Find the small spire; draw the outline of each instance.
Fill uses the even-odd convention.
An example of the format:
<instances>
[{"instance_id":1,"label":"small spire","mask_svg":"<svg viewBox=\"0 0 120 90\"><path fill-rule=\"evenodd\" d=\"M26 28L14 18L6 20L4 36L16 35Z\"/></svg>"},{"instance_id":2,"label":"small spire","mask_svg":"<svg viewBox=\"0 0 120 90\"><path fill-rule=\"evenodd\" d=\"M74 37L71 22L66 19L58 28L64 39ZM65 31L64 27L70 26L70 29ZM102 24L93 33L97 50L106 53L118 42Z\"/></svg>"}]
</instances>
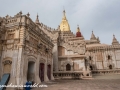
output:
<instances>
[{"instance_id":1,"label":"small spire","mask_svg":"<svg viewBox=\"0 0 120 90\"><path fill-rule=\"evenodd\" d=\"M112 45L119 45L119 43L116 38L114 34L113 33L113 38Z\"/></svg>"},{"instance_id":2,"label":"small spire","mask_svg":"<svg viewBox=\"0 0 120 90\"><path fill-rule=\"evenodd\" d=\"M30 16L29 11L27 15L29 17Z\"/></svg>"},{"instance_id":3,"label":"small spire","mask_svg":"<svg viewBox=\"0 0 120 90\"><path fill-rule=\"evenodd\" d=\"M39 23L39 18L38 13L36 19L35 23Z\"/></svg>"},{"instance_id":4,"label":"small spire","mask_svg":"<svg viewBox=\"0 0 120 90\"><path fill-rule=\"evenodd\" d=\"M9 17L8 13L6 16L7 20Z\"/></svg>"},{"instance_id":5,"label":"small spire","mask_svg":"<svg viewBox=\"0 0 120 90\"><path fill-rule=\"evenodd\" d=\"M77 27L77 32L80 32L80 29L78 24Z\"/></svg>"},{"instance_id":6,"label":"small spire","mask_svg":"<svg viewBox=\"0 0 120 90\"><path fill-rule=\"evenodd\" d=\"M113 37L115 40L115 35L113 33Z\"/></svg>"},{"instance_id":7,"label":"small spire","mask_svg":"<svg viewBox=\"0 0 120 90\"><path fill-rule=\"evenodd\" d=\"M20 11L19 14L22 15L22 11Z\"/></svg>"},{"instance_id":8,"label":"small spire","mask_svg":"<svg viewBox=\"0 0 120 90\"><path fill-rule=\"evenodd\" d=\"M66 17L65 13L66 13L64 9L63 11L63 19L67 20L66 19Z\"/></svg>"},{"instance_id":9,"label":"small spire","mask_svg":"<svg viewBox=\"0 0 120 90\"><path fill-rule=\"evenodd\" d=\"M77 25L77 28L76 37L82 37L82 35L80 31L79 25Z\"/></svg>"},{"instance_id":10,"label":"small spire","mask_svg":"<svg viewBox=\"0 0 120 90\"><path fill-rule=\"evenodd\" d=\"M93 32L93 29L92 32L90 40L96 40L96 38Z\"/></svg>"},{"instance_id":11,"label":"small spire","mask_svg":"<svg viewBox=\"0 0 120 90\"><path fill-rule=\"evenodd\" d=\"M100 44L100 40L99 37L97 37L97 40Z\"/></svg>"},{"instance_id":12,"label":"small spire","mask_svg":"<svg viewBox=\"0 0 120 90\"><path fill-rule=\"evenodd\" d=\"M57 29L61 30L60 29L60 26L59 24Z\"/></svg>"}]
</instances>

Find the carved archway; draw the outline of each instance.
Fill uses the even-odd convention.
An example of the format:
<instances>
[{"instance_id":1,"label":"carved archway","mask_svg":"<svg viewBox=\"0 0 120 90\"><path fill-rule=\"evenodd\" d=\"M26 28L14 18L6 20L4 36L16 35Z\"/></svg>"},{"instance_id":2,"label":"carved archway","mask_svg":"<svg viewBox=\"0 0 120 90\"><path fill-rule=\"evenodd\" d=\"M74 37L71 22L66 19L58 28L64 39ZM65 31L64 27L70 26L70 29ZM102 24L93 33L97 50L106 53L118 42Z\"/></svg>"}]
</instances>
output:
<instances>
[{"instance_id":1,"label":"carved archway","mask_svg":"<svg viewBox=\"0 0 120 90\"><path fill-rule=\"evenodd\" d=\"M3 71L4 74L12 72L11 71L11 67L12 61L10 60L4 60L3 63L3 68L4 66Z\"/></svg>"},{"instance_id":2,"label":"carved archway","mask_svg":"<svg viewBox=\"0 0 120 90\"><path fill-rule=\"evenodd\" d=\"M69 67L71 71L72 69L73 71L73 64L72 60L68 60L64 62L63 67L64 65L64 69L66 72L67 69L65 68ZM71 67L68 66L69 64L70 66ZM68 71L69 71L69 70L68 69Z\"/></svg>"},{"instance_id":3,"label":"carved archway","mask_svg":"<svg viewBox=\"0 0 120 90\"><path fill-rule=\"evenodd\" d=\"M68 64L66 66L66 71L71 71L71 66L72 65Z\"/></svg>"},{"instance_id":4,"label":"carved archway","mask_svg":"<svg viewBox=\"0 0 120 90\"><path fill-rule=\"evenodd\" d=\"M73 65L73 64L72 60L67 60L64 62L64 66L67 66L65 65L70 64L72 67Z\"/></svg>"},{"instance_id":5,"label":"carved archway","mask_svg":"<svg viewBox=\"0 0 120 90\"><path fill-rule=\"evenodd\" d=\"M113 69L113 66L111 65L109 65L109 69Z\"/></svg>"},{"instance_id":6,"label":"carved archway","mask_svg":"<svg viewBox=\"0 0 120 90\"><path fill-rule=\"evenodd\" d=\"M26 81L24 82L29 81L35 82L36 80L35 81L36 71L36 62L37 58L36 57L32 55L28 55L25 60L26 60L25 63L27 64L24 65L25 73L26 79L25 77Z\"/></svg>"}]
</instances>

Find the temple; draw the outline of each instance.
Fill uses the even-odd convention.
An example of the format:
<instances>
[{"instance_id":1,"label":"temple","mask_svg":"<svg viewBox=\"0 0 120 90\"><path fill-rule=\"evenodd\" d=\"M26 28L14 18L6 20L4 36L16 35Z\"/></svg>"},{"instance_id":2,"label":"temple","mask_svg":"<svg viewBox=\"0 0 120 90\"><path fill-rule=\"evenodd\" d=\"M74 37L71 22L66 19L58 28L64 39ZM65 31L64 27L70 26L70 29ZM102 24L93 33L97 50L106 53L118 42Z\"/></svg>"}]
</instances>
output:
<instances>
[{"instance_id":1,"label":"temple","mask_svg":"<svg viewBox=\"0 0 120 90\"><path fill-rule=\"evenodd\" d=\"M30 18L30 14L23 15L22 12L17 13L16 15L12 17L8 15L4 17L0 17L0 79L2 79L5 74L9 74L10 76L8 80L7 79L9 85L11 83L18 86L19 84L24 85L27 81L31 81L35 83L37 83L46 82L51 80L68 78L71 79L77 78L78 79L92 78L92 74L103 73L116 73L120 72L120 45L118 41L115 36L114 34L113 36L113 40L111 40L111 45L105 44L101 44L99 38L100 37L96 37L93 31L89 40L85 40L84 36L81 31L79 26L76 27L76 34L75 34L70 30L70 26L67 19L66 14L64 9L62 20L60 24L57 29L54 29L44 24L39 20L39 16L37 14L36 20L34 21ZM14 88L6 88L9 90L14 90ZM24 88L17 88L22 90Z\"/></svg>"}]
</instances>

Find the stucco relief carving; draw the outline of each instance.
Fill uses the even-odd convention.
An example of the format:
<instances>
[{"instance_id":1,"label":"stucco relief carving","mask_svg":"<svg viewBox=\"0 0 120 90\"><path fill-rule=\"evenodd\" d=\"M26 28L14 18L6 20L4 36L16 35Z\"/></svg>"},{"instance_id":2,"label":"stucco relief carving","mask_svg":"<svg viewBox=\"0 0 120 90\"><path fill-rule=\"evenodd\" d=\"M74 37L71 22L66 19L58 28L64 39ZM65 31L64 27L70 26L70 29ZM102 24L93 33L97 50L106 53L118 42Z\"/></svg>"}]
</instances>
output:
<instances>
[{"instance_id":1,"label":"stucco relief carving","mask_svg":"<svg viewBox=\"0 0 120 90\"><path fill-rule=\"evenodd\" d=\"M30 47L26 47L25 49L25 53L28 54L39 54L36 52L38 51Z\"/></svg>"},{"instance_id":2,"label":"stucco relief carving","mask_svg":"<svg viewBox=\"0 0 120 90\"><path fill-rule=\"evenodd\" d=\"M72 50L73 52L77 52L79 54L84 55L86 50L86 47L85 42L80 41L82 42L74 42L70 41L67 43L63 43L60 45L64 47L68 50Z\"/></svg>"},{"instance_id":3,"label":"stucco relief carving","mask_svg":"<svg viewBox=\"0 0 120 90\"><path fill-rule=\"evenodd\" d=\"M13 44L9 44L5 47L7 47L7 49L12 49L13 48Z\"/></svg>"},{"instance_id":4,"label":"stucco relief carving","mask_svg":"<svg viewBox=\"0 0 120 90\"><path fill-rule=\"evenodd\" d=\"M8 64L12 64L12 61L10 60L7 60L3 61L4 66L5 65Z\"/></svg>"},{"instance_id":5,"label":"stucco relief carving","mask_svg":"<svg viewBox=\"0 0 120 90\"><path fill-rule=\"evenodd\" d=\"M47 64L50 64L51 66L52 63L50 59L49 61L48 59Z\"/></svg>"},{"instance_id":6,"label":"stucco relief carving","mask_svg":"<svg viewBox=\"0 0 120 90\"><path fill-rule=\"evenodd\" d=\"M77 46L77 52L80 54L85 54L85 45L86 44L82 43L81 44Z\"/></svg>"},{"instance_id":7,"label":"stucco relief carving","mask_svg":"<svg viewBox=\"0 0 120 90\"><path fill-rule=\"evenodd\" d=\"M69 64L72 66L73 66L73 61L71 60L67 60L63 62L63 66L67 66L65 65Z\"/></svg>"},{"instance_id":8,"label":"stucco relief carving","mask_svg":"<svg viewBox=\"0 0 120 90\"><path fill-rule=\"evenodd\" d=\"M45 63L46 61L44 60L46 59L40 58L39 62L41 63Z\"/></svg>"}]
</instances>

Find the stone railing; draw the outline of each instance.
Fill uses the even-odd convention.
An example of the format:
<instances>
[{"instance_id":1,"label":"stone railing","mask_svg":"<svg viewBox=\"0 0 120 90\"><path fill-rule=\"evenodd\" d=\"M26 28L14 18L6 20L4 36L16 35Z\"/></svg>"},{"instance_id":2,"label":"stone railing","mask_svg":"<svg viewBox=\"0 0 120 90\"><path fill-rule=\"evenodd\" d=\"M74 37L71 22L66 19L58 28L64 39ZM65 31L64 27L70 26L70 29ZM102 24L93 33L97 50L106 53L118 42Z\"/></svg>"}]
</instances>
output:
<instances>
[{"instance_id":1,"label":"stone railing","mask_svg":"<svg viewBox=\"0 0 120 90\"><path fill-rule=\"evenodd\" d=\"M111 70L92 70L92 74L115 74L120 73L120 69L115 69Z\"/></svg>"},{"instance_id":2,"label":"stone railing","mask_svg":"<svg viewBox=\"0 0 120 90\"><path fill-rule=\"evenodd\" d=\"M60 71L58 72L54 72L53 75L55 79L80 79L82 74L84 73L81 71L76 72L78 71Z\"/></svg>"},{"instance_id":3,"label":"stone railing","mask_svg":"<svg viewBox=\"0 0 120 90\"><path fill-rule=\"evenodd\" d=\"M40 23L40 28L44 30L51 31L49 32L55 31L59 31L59 29L52 28L42 23Z\"/></svg>"}]
</instances>

